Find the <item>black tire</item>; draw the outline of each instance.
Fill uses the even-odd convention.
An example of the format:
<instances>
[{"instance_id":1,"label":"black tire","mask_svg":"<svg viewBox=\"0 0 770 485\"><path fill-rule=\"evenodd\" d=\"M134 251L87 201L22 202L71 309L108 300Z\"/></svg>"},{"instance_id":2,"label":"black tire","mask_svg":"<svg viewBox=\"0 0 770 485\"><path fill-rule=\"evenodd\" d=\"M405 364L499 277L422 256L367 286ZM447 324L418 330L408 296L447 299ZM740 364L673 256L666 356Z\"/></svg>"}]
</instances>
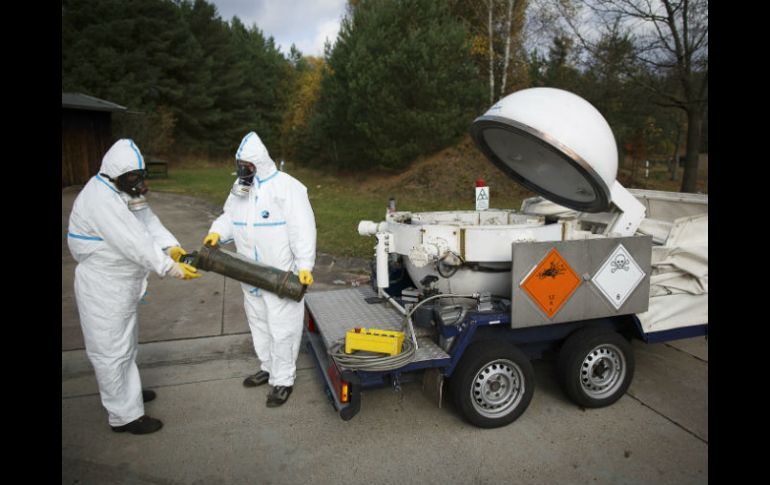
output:
<instances>
[{"instance_id":1,"label":"black tire","mask_svg":"<svg viewBox=\"0 0 770 485\"><path fill-rule=\"evenodd\" d=\"M492 341L474 343L466 350L451 379L450 391L455 405L470 423L483 428L494 428L507 425L514 421L526 410L533 396L535 384L533 368L528 358L518 349L510 344Z\"/></svg>"},{"instance_id":2,"label":"black tire","mask_svg":"<svg viewBox=\"0 0 770 485\"><path fill-rule=\"evenodd\" d=\"M557 365L559 381L565 393L574 403L587 408L605 407L614 403L627 391L633 377L635 362L632 347L626 339L614 331L602 328L582 328L568 337L559 353Z\"/></svg>"}]
</instances>

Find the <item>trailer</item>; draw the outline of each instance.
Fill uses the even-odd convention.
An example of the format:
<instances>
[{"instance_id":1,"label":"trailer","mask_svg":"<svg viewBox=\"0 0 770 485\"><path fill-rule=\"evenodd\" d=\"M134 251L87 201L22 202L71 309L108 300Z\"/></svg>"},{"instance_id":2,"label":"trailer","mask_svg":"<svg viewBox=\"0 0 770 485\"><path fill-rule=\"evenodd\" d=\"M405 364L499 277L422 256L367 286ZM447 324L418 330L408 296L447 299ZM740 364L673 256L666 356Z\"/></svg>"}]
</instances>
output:
<instances>
[{"instance_id":1,"label":"trailer","mask_svg":"<svg viewBox=\"0 0 770 485\"><path fill-rule=\"evenodd\" d=\"M495 165L541 195L525 200L519 210L485 209L473 211L399 212L390 206L383 222L361 221L358 234L376 237L370 287L308 293L305 297L305 337L330 401L342 419L349 420L360 412L362 392L419 378L440 407L445 392L469 423L484 428L503 427L517 419L527 409L536 387L531 361L552 352L556 355L557 378L567 397L579 406L593 408L611 405L625 393L633 378L635 363L630 340L635 339L648 343L708 335L708 199L706 195L623 189L614 179L618 167L613 137L605 121L591 105L569 92L536 87L509 95L476 120L470 130L478 146ZM393 345L398 334L397 351L381 351ZM352 350L351 342L361 342L362 348Z\"/></svg>"}]
</instances>

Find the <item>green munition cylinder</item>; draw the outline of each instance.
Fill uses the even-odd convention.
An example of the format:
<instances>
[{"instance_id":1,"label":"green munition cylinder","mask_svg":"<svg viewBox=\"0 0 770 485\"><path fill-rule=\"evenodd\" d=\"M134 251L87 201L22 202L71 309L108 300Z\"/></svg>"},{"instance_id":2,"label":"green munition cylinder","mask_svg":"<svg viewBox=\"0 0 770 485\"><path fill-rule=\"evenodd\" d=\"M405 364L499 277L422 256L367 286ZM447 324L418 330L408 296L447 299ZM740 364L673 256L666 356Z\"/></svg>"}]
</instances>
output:
<instances>
[{"instance_id":1,"label":"green munition cylinder","mask_svg":"<svg viewBox=\"0 0 770 485\"><path fill-rule=\"evenodd\" d=\"M199 251L183 256L181 261L190 264L198 269L214 272L231 278L238 281L276 294L280 297L287 297L296 301L301 301L308 287L300 283L298 276L289 271L285 271L256 261L250 260L242 255L218 248L203 246Z\"/></svg>"}]
</instances>

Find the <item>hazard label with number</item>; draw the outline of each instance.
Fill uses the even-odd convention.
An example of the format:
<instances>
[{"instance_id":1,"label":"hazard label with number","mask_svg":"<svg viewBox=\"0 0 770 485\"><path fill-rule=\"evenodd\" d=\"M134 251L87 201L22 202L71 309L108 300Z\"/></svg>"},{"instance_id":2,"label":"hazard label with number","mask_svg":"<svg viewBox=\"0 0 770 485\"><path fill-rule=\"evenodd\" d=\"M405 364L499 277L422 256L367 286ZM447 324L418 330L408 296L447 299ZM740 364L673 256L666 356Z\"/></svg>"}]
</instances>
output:
<instances>
[{"instance_id":1,"label":"hazard label with number","mask_svg":"<svg viewBox=\"0 0 770 485\"><path fill-rule=\"evenodd\" d=\"M545 258L537 265L529 273L522 281L520 285L532 299L549 318L553 317L569 299L581 283L581 279L574 271L556 249L552 248Z\"/></svg>"},{"instance_id":2,"label":"hazard label with number","mask_svg":"<svg viewBox=\"0 0 770 485\"><path fill-rule=\"evenodd\" d=\"M645 274L624 246L620 243L608 257L592 279L592 281L601 292L610 302L616 309L620 308L644 278Z\"/></svg>"}]
</instances>

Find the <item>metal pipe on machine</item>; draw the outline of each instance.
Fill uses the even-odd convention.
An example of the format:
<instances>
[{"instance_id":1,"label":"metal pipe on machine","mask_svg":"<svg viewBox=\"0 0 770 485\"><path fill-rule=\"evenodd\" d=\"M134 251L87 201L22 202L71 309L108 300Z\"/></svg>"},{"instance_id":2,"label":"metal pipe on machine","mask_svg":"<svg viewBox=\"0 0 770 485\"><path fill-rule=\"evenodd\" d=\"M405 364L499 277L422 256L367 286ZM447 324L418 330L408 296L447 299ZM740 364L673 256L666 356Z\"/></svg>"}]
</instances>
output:
<instances>
[{"instance_id":1,"label":"metal pipe on machine","mask_svg":"<svg viewBox=\"0 0 770 485\"><path fill-rule=\"evenodd\" d=\"M298 276L290 271L286 271L248 259L242 255L218 248L203 246L198 252L194 251L182 257L181 261L190 264L196 268L201 270L214 272L236 280L276 294L280 297L286 297L299 302L304 296L307 286L300 283Z\"/></svg>"}]
</instances>

